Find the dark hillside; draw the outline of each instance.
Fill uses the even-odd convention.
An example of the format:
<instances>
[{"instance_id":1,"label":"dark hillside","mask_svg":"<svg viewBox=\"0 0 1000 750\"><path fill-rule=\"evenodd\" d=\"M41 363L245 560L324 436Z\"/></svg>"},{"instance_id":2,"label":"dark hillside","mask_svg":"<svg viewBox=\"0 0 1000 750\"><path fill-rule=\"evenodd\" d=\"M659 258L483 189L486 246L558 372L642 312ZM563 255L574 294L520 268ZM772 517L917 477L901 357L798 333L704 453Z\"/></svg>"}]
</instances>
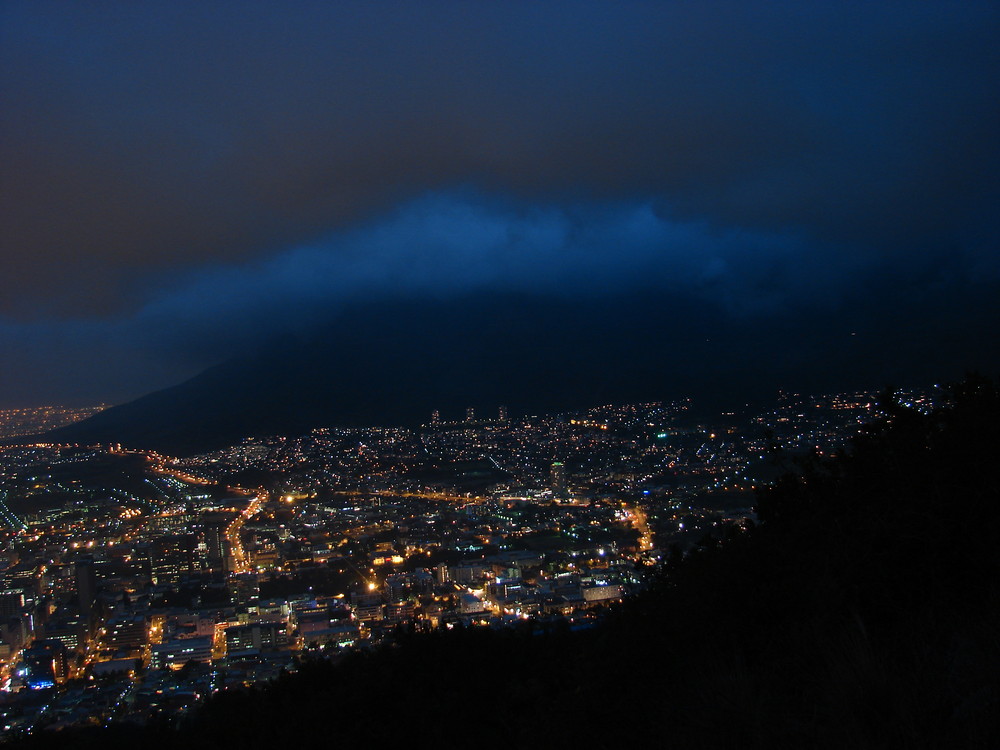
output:
<instances>
[{"instance_id":1,"label":"dark hillside","mask_svg":"<svg viewBox=\"0 0 1000 750\"><path fill-rule=\"evenodd\" d=\"M299 338L287 337L255 352L222 363L181 384L108 409L90 418L47 434L52 441L114 442L181 455L233 444L248 435L299 434L320 426L414 426L428 420L436 408L445 419L460 417L470 405L482 416L494 416L501 403L518 415L582 408L612 401L638 402L662 399L665 393L687 393L686 384L676 382L680 369L667 338L650 347L646 329L656 321L671 330L658 296L637 294L626 299L610 297L598 305L590 301L553 299L527 295L495 294L453 301L388 303L378 308L352 309L324 330Z\"/></svg>"},{"instance_id":2,"label":"dark hillside","mask_svg":"<svg viewBox=\"0 0 1000 750\"><path fill-rule=\"evenodd\" d=\"M574 296L488 293L456 299L404 301L351 309L322 329L290 337L227 361L183 383L112 408L42 437L55 442L116 443L181 455L228 446L247 436L269 434L293 435L328 426L413 426L428 420L434 409L446 420L461 418L470 405L480 417L492 417L503 404L513 416L559 412L609 403L635 403L690 397L705 411L757 399L770 403L777 385L826 389L834 378L805 378L807 371L854 371L861 383L884 382L889 375L859 367L844 367L843 353L786 346L790 332L779 329L780 351L768 357L753 343L759 322L750 317L726 322L699 301L674 297L667 306L661 294L636 292L593 299ZM854 387L839 380L836 388ZM869 361L860 350L853 355Z\"/></svg>"}]
</instances>

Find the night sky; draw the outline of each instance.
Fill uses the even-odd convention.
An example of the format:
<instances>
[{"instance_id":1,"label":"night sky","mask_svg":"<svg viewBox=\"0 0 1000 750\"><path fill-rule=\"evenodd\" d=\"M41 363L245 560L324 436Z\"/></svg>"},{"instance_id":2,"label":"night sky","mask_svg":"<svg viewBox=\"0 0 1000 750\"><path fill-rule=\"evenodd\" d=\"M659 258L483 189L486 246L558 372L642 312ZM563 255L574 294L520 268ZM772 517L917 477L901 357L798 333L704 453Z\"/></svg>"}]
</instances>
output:
<instances>
[{"instance_id":1,"label":"night sky","mask_svg":"<svg viewBox=\"0 0 1000 750\"><path fill-rule=\"evenodd\" d=\"M0 406L123 401L175 383L283 335L311 336L345 313L508 294L577 306L654 295L664 312L648 330L649 347L668 346L695 380L726 389L901 384L999 368L1000 278L1000 10L995 3L857 2L340 2L31 2L0 3ZM500 355L531 357L529 335Z\"/></svg>"}]
</instances>

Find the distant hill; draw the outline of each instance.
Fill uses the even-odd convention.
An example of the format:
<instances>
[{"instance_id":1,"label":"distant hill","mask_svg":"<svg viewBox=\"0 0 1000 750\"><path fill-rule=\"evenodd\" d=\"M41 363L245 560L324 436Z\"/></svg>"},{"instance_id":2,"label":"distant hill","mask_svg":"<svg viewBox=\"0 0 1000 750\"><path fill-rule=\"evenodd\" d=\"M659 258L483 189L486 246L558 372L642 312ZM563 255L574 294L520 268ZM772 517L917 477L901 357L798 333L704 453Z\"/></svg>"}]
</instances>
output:
<instances>
[{"instance_id":1,"label":"distant hill","mask_svg":"<svg viewBox=\"0 0 1000 750\"><path fill-rule=\"evenodd\" d=\"M437 408L445 419L460 419L466 407L474 406L479 416L493 417L502 403L514 414L539 413L616 402L664 399L687 395L683 388L710 380L716 367L706 344L693 347L706 320L693 308L690 317L666 319L660 298L655 295L582 301L511 295L493 295L449 301L401 303L346 311L338 321L319 332L275 342L258 351L214 367L181 384L106 410L91 418L47 434L51 440L117 442L180 454L228 445L248 435L300 433L321 425L413 425L427 421Z\"/></svg>"},{"instance_id":2,"label":"distant hill","mask_svg":"<svg viewBox=\"0 0 1000 750\"><path fill-rule=\"evenodd\" d=\"M565 289L560 295L486 294L434 301L373 302L345 310L336 321L268 345L207 370L188 381L116 407L46 435L49 440L122 443L180 455L228 445L250 435L302 433L320 425L413 425L427 421L436 408L445 419L460 419L470 405L482 416L494 416L502 404L515 416L622 403L691 397L704 409L735 406L749 399L770 401L779 389L842 389L904 384L900 372L913 383L950 374L931 371L933 363L921 354L924 371L888 346L899 337L878 334L866 340L850 335L855 325L849 316L780 315L733 317L699 301L657 292L582 298Z\"/></svg>"}]
</instances>

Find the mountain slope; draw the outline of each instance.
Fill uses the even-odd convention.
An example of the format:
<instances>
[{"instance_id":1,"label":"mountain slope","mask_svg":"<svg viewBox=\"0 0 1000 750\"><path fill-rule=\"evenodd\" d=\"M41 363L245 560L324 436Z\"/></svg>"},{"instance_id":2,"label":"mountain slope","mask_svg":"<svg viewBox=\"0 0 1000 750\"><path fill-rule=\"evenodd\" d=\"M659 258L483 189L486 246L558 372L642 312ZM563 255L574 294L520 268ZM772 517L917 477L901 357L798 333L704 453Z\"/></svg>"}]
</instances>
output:
<instances>
[{"instance_id":1,"label":"mountain slope","mask_svg":"<svg viewBox=\"0 0 1000 750\"><path fill-rule=\"evenodd\" d=\"M225 362L177 386L154 393L46 435L51 440L117 442L178 453L226 445L248 435L267 433L291 434L326 425L413 425L428 420L432 410L439 409L444 419L459 419L470 405L482 416L493 416L501 403L517 414L585 407L612 401L657 400L677 395L686 378L689 386L711 359L706 353L701 368L689 342L702 336L693 324L666 317L656 296L579 301L519 296L497 295L434 303L403 303L347 311L338 321L316 333L275 343L253 355ZM704 321L692 308L686 321ZM672 350L686 352L683 361L673 357Z\"/></svg>"},{"instance_id":2,"label":"mountain slope","mask_svg":"<svg viewBox=\"0 0 1000 750\"><path fill-rule=\"evenodd\" d=\"M566 289L559 295L485 294L435 301L371 302L345 310L334 321L218 365L184 383L106 411L45 436L55 441L116 442L181 454L227 445L249 435L300 433L321 425L414 425L426 421L436 408L445 420L462 418L468 405L489 418L504 404L514 416L609 404L690 397L707 408L772 397L777 388L818 391L922 382L961 374L939 372L921 349L920 364L905 354L909 343L890 330L852 335L867 314L863 305L840 314L759 314L734 317L695 299L655 293L577 297Z\"/></svg>"}]
</instances>

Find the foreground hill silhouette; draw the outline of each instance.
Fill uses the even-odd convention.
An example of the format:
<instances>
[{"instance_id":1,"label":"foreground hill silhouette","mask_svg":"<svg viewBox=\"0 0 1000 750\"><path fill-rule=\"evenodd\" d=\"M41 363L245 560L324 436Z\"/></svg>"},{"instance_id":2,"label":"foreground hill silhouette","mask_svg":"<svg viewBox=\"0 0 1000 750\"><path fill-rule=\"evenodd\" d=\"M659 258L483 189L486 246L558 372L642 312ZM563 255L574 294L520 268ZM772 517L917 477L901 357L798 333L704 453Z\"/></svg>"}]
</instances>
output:
<instances>
[{"instance_id":1,"label":"foreground hill silhouette","mask_svg":"<svg viewBox=\"0 0 1000 750\"><path fill-rule=\"evenodd\" d=\"M264 689L218 696L178 730L96 730L31 739L28 746L175 747L422 746L587 747L668 746L687 748L882 748L999 747L1000 739L1000 499L996 460L1000 446L1000 389L997 382L974 377L953 389L953 404L926 417L887 403L886 418L857 440L846 456L833 460L804 459L792 474L758 496L761 524L748 532L735 531L672 564L656 585L628 603L597 629L574 634L562 629L497 632L478 630L403 637L396 648L350 655L339 666L316 662Z\"/></svg>"}]
</instances>

